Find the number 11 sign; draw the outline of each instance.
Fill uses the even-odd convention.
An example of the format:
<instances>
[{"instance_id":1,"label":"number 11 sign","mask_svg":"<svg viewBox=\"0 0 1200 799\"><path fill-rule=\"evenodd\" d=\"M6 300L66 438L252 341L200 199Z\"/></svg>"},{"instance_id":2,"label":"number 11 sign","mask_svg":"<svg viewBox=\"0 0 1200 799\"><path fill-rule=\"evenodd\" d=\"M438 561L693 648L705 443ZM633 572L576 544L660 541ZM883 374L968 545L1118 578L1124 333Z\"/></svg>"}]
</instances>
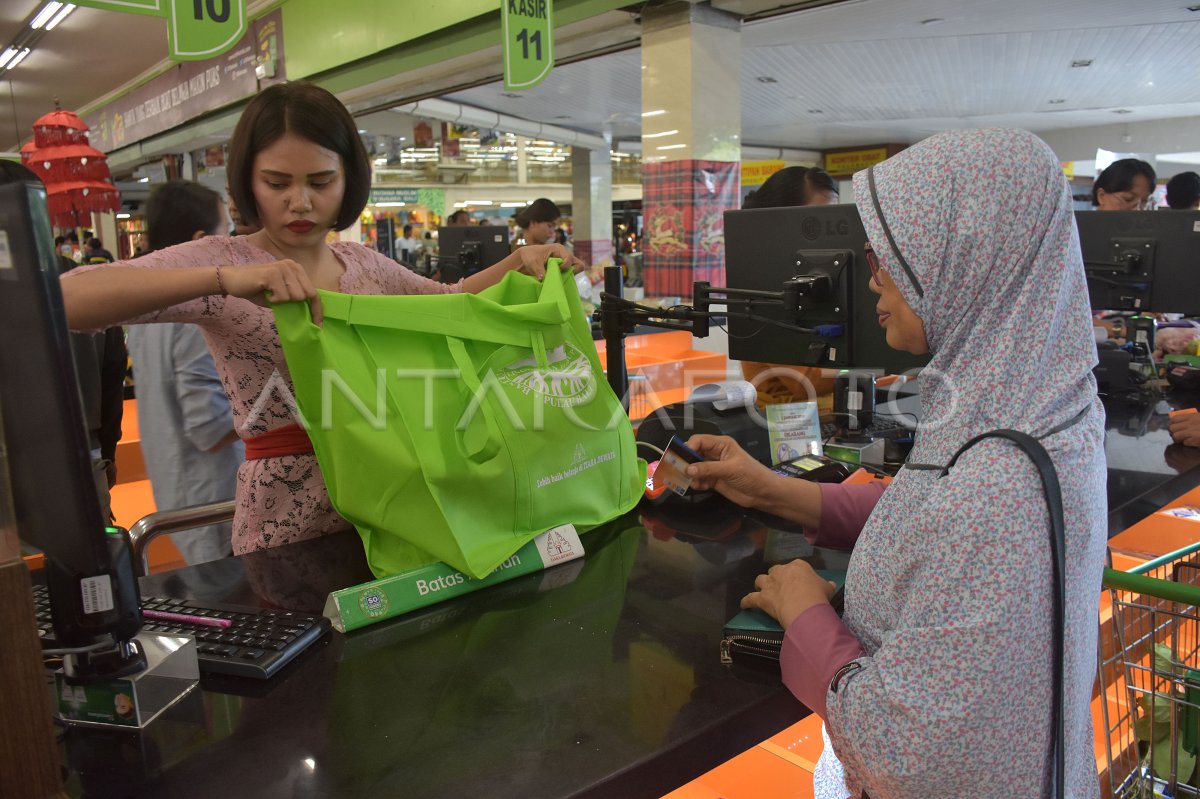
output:
<instances>
[{"instance_id":1,"label":"number 11 sign","mask_svg":"<svg viewBox=\"0 0 1200 799\"><path fill-rule=\"evenodd\" d=\"M501 0L503 29L504 85L506 89L528 89L538 84L548 76L554 64L553 45L552 0Z\"/></svg>"}]
</instances>

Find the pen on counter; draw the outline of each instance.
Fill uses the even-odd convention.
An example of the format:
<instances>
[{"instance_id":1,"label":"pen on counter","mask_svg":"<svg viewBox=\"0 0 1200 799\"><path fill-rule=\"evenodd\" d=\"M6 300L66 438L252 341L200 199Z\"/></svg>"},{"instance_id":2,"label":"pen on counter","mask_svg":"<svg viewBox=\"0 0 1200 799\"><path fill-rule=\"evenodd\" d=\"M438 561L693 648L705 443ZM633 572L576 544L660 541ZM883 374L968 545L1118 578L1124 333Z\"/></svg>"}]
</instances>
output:
<instances>
[{"instance_id":1,"label":"pen on counter","mask_svg":"<svg viewBox=\"0 0 1200 799\"><path fill-rule=\"evenodd\" d=\"M171 612L143 609L142 616L146 619L154 621L180 623L215 627L224 629L231 626L232 622L227 619L205 617Z\"/></svg>"}]
</instances>

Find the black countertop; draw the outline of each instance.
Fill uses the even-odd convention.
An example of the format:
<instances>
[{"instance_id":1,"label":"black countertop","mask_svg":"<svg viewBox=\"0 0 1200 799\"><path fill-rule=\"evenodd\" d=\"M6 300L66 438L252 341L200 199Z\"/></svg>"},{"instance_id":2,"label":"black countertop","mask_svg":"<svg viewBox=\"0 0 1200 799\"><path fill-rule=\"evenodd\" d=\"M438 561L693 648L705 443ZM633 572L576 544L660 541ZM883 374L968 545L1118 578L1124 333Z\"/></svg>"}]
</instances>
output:
<instances>
[{"instance_id":1,"label":"black countertop","mask_svg":"<svg viewBox=\"0 0 1200 799\"><path fill-rule=\"evenodd\" d=\"M68 790L75 796L252 797L599 797L659 797L776 733L808 713L780 684L776 667L721 666L717 652L722 626L768 564L808 556L818 568L845 568L848 554L812 548L799 533L770 518L743 513L719 499L692 506L642 508L584 536L586 559L525 577L347 635L331 633L269 682L205 678L199 691L143 733L68 730L63 743L71 773ZM345 533L142 579L142 594L188 597L320 613L328 592L370 579L358 537ZM1200 483L1200 451L1169 445L1165 411L1195 402L1179 397L1152 408L1110 402L1107 410L1111 535Z\"/></svg>"},{"instance_id":2,"label":"black countertop","mask_svg":"<svg viewBox=\"0 0 1200 799\"><path fill-rule=\"evenodd\" d=\"M635 512L583 536L586 559L524 577L426 610L345 635L333 632L269 682L204 678L200 694L142 734L69 731L65 739L75 795L201 797L347 797L431 796L543 797L658 797L779 731L808 712L780 684L777 668L727 667L718 662L722 627L765 564L807 555L819 566L844 569L848 554L812 548L802 536L740 513L719 499L696 508ZM142 594L183 596L320 613L328 591L370 580L357 535L346 533L142 579Z\"/></svg>"}]
</instances>

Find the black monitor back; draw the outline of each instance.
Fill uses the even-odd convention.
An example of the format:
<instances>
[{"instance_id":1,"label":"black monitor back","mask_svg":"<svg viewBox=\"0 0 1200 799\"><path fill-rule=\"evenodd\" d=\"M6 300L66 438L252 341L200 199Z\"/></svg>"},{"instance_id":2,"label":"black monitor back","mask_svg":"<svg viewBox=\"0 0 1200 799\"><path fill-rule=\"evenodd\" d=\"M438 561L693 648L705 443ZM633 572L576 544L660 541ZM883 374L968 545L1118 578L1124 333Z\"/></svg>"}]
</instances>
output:
<instances>
[{"instance_id":1,"label":"black monitor back","mask_svg":"<svg viewBox=\"0 0 1200 799\"><path fill-rule=\"evenodd\" d=\"M1081 211L1075 213L1081 248L1088 277L1089 300L1094 309L1200 314L1200 211L1157 210L1153 211Z\"/></svg>"},{"instance_id":2,"label":"black monitor back","mask_svg":"<svg viewBox=\"0 0 1200 799\"><path fill-rule=\"evenodd\" d=\"M928 356L916 356L889 348L875 310L876 296L868 289L869 272L862 249L868 239L855 205L851 204L816 206L800 206L729 211L725 212L726 286L733 288L779 291L787 280L800 274L821 273L830 275L834 292L828 300L814 303L799 320L778 309L770 308L758 312L763 316L811 328L819 324L843 324L844 335L830 338L794 332L752 320L729 318L729 355L734 359L836 368L882 369L889 373L902 373L928 364ZM814 363L805 356L822 350L820 362Z\"/></svg>"},{"instance_id":3,"label":"black monitor back","mask_svg":"<svg viewBox=\"0 0 1200 799\"><path fill-rule=\"evenodd\" d=\"M510 254L509 233L507 226L441 226L438 230L438 266L441 282L452 283L469 276L502 260Z\"/></svg>"},{"instance_id":4,"label":"black monitor back","mask_svg":"<svg viewBox=\"0 0 1200 799\"><path fill-rule=\"evenodd\" d=\"M59 283L59 268L42 186L24 182L0 185L0 416L9 459L18 536L44 552L58 638L65 646L89 640L93 634L117 629L137 631L136 594L130 610L127 584L120 580L110 586L117 607L107 611L87 613L80 592L105 587L83 580L113 572L113 547L107 537L92 468L89 445Z\"/></svg>"}]
</instances>

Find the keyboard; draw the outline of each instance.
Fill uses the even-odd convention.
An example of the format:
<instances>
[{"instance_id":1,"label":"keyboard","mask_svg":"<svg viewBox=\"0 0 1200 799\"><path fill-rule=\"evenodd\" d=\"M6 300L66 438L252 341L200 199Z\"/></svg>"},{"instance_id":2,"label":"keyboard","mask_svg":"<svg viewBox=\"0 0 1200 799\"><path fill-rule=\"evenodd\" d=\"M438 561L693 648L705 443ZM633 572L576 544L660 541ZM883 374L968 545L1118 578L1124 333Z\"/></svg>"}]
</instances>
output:
<instances>
[{"instance_id":1,"label":"keyboard","mask_svg":"<svg viewBox=\"0 0 1200 799\"><path fill-rule=\"evenodd\" d=\"M223 628L186 622L143 619L143 631L175 635L191 635L196 639L199 668L202 675L218 674L257 679L269 679L310 645L323 636L331 627L329 620L321 616L286 611L172 598L142 597L142 609L147 610L231 621L230 626ZM34 593L39 633L44 647L51 646L55 640L48 589L42 585L34 585Z\"/></svg>"}]
</instances>

